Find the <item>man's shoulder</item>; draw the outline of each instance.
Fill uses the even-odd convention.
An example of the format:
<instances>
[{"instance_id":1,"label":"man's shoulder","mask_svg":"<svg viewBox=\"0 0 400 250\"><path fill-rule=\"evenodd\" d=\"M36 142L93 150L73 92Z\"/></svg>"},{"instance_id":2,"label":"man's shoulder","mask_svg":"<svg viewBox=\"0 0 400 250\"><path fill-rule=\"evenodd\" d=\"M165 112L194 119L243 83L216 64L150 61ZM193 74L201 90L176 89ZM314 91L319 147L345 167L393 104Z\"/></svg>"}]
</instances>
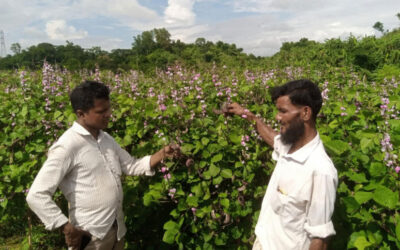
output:
<instances>
[{"instance_id":1,"label":"man's shoulder","mask_svg":"<svg viewBox=\"0 0 400 250\"><path fill-rule=\"evenodd\" d=\"M309 164L313 167L315 171L321 174L330 175L334 176L333 177L337 176L337 171L332 160L328 155L325 150L322 144L322 142L316 149L313 154L312 153L310 157L308 160L308 164Z\"/></svg>"},{"instance_id":2,"label":"man's shoulder","mask_svg":"<svg viewBox=\"0 0 400 250\"><path fill-rule=\"evenodd\" d=\"M81 144L81 140L79 138L78 134L71 128L69 128L56 140L50 148L51 151L54 148L61 147L68 151L76 149Z\"/></svg>"}]
</instances>

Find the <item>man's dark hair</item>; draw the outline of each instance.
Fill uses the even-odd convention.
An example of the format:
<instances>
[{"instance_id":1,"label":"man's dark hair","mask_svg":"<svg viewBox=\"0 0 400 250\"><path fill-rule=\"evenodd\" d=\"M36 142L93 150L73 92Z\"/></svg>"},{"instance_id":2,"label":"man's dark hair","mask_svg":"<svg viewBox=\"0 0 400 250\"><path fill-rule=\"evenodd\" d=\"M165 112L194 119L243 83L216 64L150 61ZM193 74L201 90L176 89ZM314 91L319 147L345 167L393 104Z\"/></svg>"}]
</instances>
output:
<instances>
[{"instance_id":1,"label":"man's dark hair","mask_svg":"<svg viewBox=\"0 0 400 250\"><path fill-rule=\"evenodd\" d=\"M70 95L70 99L72 107L75 113L79 109L85 112L94 107L94 103L95 99L102 99L109 100L109 94L110 92L107 86L100 82L87 80L82 83L73 89Z\"/></svg>"},{"instance_id":2,"label":"man's dark hair","mask_svg":"<svg viewBox=\"0 0 400 250\"><path fill-rule=\"evenodd\" d=\"M300 80L296 80L288 82L283 85L272 88L270 91L273 102L275 102L279 97L287 95L291 99L292 104L296 105L305 106L309 106L312 111L312 117L315 123L317 115L321 109L322 103L322 98L321 93L317 85L311 81L306 79L302 79Z\"/></svg>"}]
</instances>

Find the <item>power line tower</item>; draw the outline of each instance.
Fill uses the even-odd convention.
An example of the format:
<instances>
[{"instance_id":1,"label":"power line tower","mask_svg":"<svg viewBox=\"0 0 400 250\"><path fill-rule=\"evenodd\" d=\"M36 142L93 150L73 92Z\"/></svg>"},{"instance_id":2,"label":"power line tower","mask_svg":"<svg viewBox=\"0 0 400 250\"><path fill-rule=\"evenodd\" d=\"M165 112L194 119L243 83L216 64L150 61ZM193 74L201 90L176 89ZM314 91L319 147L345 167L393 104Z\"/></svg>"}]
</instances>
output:
<instances>
[{"instance_id":1,"label":"power line tower","mask_svg":"<svg viewBox=\"0 0 400 250\"><path fill-rule=\"evenodd\" d=\"M6 55L6 48L5 43L4 34L3 30L0 30L0 57L5 57Z\"/></svg>"}]
</instances>

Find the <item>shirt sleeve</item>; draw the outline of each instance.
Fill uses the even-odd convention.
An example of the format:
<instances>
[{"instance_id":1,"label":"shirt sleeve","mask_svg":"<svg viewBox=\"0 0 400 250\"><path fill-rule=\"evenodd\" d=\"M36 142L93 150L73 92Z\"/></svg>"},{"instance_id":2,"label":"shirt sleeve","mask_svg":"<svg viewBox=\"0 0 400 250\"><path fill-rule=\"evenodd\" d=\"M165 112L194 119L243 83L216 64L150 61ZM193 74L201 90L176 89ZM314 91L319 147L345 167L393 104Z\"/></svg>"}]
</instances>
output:
<instances>
[{"instance_id":1,"label":"shirt sleeve","mask_svg":"<svg viewBox=\"0 0 400 250\"><path fill-rule=\"evenodd\" d=\"M313 176L313 189L310 204L306 218L304 229L308 233L310 238L325 238L332 235L336 235L331 218L334 210L334 206L336 195L337 182L337 178L326 174L318 174Z\"/></svg>"},{"instance_id":2,"label":"shirt sleeve","mask_svg":"<svg viewBox=\"0 0 400 250\"><path fill-rule=\"evenodd\" d=\"M150 161L151 155L145 156L141 158L138 159L132 156L125 150L121 148L119 144L114 141L117 155L118 155L120 163L121 169L126 175L141 175L152 176L156 173L155 172L150 166Z\"/></svg>"},{"instance_id":3,"label":"shirt sleeve","mask_svg":"<svg viewBox=\"0 0 400 250\"><path fill-rule=\"evenodd\" d=\"M62 213L61 209L57 206L52 197L61 182L68 171L71 164L71 158L63 146L56 146L50 149L48 157L31 186L26 199L29 206L32 210L40 219L44 223L47 230L52 230L59 227L68 222L68 218Z\"/></svg>"}]
</instances>

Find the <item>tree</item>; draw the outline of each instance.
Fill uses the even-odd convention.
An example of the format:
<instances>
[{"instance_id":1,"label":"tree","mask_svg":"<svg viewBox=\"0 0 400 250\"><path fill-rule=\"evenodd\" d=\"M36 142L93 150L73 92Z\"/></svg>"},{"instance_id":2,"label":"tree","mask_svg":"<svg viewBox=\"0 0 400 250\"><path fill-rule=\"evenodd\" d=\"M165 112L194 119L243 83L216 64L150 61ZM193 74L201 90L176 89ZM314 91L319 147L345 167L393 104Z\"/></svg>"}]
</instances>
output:
<instances>
[{"instance_id":1,"label":"tree","mask_svg":"<svg viewBox=\"0 0 400 250\"><path fill-rule=\"evenodd\" d=\"M397 13L396 15L400 21L400 13Z\"/></svg>"},{"instance_id":2,"label":"tree","mask_svg":"<svg viewBox=\"0 0 400 250\"><path fill-rule=\"evenodd\" d=\"M11 45L10 50L16 55L21 53L21 45L18 43L14 43L12 44Z\"/></svg>"},{"instance_id":3,"label":"tree","mask_svg":"<svg viewBox=\"0 0 400 250\"><path fill-rule=\"evenodd\" d=\"M160 28L162 29L153 29L153 30L155 37L156 42L158 47L162 48L163 49L169 49L171 42L171 38L170 40L171 35L170 34L165 28Z\"/></svg>"},{"instance_id":4,"label":"tree","mask_svg":"<svg viewBox=\"0 0 400 250\"><path fill-rule=\"evenodd\" d=\"M373 26L374 29L381 32L383 35L384 31L383 23L382 23L378 21L379 22L376 22Z\"/></svg>"}]
</instances>

